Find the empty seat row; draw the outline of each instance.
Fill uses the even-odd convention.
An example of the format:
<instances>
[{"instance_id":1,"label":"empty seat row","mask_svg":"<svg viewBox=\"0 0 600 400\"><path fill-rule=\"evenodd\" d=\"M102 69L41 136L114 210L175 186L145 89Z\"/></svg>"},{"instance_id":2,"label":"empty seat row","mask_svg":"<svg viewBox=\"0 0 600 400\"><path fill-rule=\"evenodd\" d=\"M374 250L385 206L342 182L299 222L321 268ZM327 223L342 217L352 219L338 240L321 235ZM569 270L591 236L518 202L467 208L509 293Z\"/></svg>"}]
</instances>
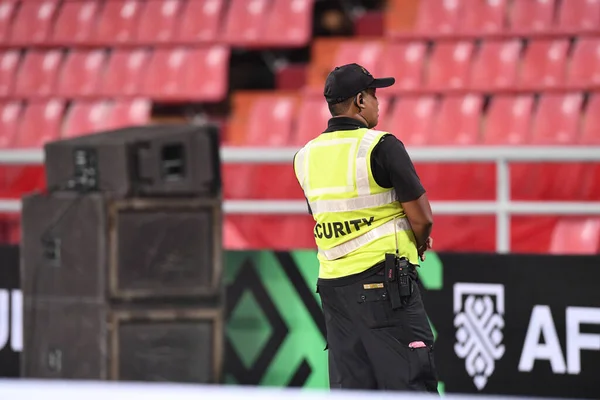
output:
<instances>
[{"instance_id":1,"label":"empty seat row","mask_svg":"<svg viewBox=\"0 0 600 400\"><path fill-rule=\"evenodd\" d=\"M385 17L385 30L387 35L393 37L412 35L426 36L461 35L475 36L488 35L509 35L564 34L583 34L596 31L600 25L600 2L595 0L398 0L389 0L389 4Z\"/></svg>"},{"instance_id":2,"label":"empty seat row","mask_svg":"<svg viewBox=\"0 0 600 400\"><path fill-rule=\"evenodd\" d=\"M311 90L322 91L324 79L334 66L358 61L376 76L395 76L398 83L388 90L396 93L418 90L480 90L484 91L548 89L553 88L583 88L600 87L600 36L579 39L573 42L566 39L541 39L525 41L517 39L474 41L439 41L433 45L420 41L402 43L352 40L342 41L322 40L313 46L313 63L309 71L308 84Z\"/></svg>"},{"instance_id":3,"label":"empty seat row","mask_svg":"<svg viewBox=\"0 0 600 400\"><path fill-rule=\"evenodd\" d=\"M126 126L147 124L150 120L151 108L151 102L146 99L85 101L68 104L64 101L56 99L45 101L34 101L26 102L14 101L0 102L0 148L24 148L41 147L44 143L63 137L72 137L97 131L114 129Z\"/></svg>"},{"instance_id":4,"label":"empty seat row","mask_svg":"<svg viewBox=\"0 0 600 400\"><path fill-rule=\"evenodd\" d=\"M59 45L102 45L219 42L247 46L281 46L290 47L306 45L310 40L312 19L313 0L95 0L45 0L33 1L4 0L0 6L0 44L15 46L24 46L50 44Z\"/></svg>"},{"instance_id":5,"label":"empty seat row","mask_svg":"<svg viewBox=\"0 0 600 400\"><path fill-rule=\"evenodd\" d=\"M392 132L409 145L522 145L526 144L549 145L600 144L600 92L589 95L579 92L559 93L485 96L476 94L439 96L425 95L390 97L381 92L378 96L380 105L378 129ZM241 92L234 95L232 119L229 126L228 141L229 145L264 146L301 146L324 130L330 115L328 108L322 96L312 95L300 98L295 93L247 93Z\"/></svg>"},{"instance_id":6,"label":"empty seat row","mask_svg":"<svg viewBox=\"0 0 600 400\"><path fill-rule=\"evenodd\" d=\"M0 53L0 98L27 98L55 96L71 98L86 96L98 96L109 97L142 95L153 99L169 101L174 100L219 101L225 97L227 88L229 49L218 44L210 47L182 47L151 49L77 50L32 50L25 52L17 50L6 50Z\"/></svg>"}]
</instances>

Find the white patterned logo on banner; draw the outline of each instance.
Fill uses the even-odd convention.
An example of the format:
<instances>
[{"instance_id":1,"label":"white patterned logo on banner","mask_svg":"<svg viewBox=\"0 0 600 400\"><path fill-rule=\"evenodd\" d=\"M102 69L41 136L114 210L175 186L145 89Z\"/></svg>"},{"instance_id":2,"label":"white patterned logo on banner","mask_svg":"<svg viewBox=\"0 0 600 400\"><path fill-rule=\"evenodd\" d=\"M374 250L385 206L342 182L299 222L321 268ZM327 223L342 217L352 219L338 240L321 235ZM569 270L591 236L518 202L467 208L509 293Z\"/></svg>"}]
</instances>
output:
<instances>
[{"instance_id":1,"label":"white patterned logo on banner","mask_svg":"<svg viewBox=\"0 0 600 400\"><path fill-rule=\"evenodd\" d=\"M493 374L495 367L495 362L504 355L505 347L502 343L503 337L502 329L504 325L504 288L503 284L455 283L454 288L454 325L457 329L454 349L457 356L465 360L465 368L478 390L482 390L486 385L489 377Z\"/></svg>"}]
</instances>

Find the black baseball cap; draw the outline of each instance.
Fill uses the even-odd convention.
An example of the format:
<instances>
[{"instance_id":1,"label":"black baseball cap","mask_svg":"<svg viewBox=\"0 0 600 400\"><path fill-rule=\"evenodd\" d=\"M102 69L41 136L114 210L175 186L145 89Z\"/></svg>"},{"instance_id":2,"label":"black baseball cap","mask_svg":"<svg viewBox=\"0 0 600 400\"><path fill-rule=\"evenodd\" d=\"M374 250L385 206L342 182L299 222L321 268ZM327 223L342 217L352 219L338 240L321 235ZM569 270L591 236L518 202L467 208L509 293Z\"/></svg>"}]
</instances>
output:
<instances>
[{"instance_id":1,"label":"black baseball cap","mask_svg":"<svg viewBox=\"0 0 600 400\"><path fill-rule=\"evenodd\" d=\"M372 88L383 88L392 86L395 82L395 78L389 77L376 79L363 67L355 63L338 66L329 74L326 80L324 90L324 95L328 104L336 104L354 96L364 90Z\"/></svg>"}]
</instances>

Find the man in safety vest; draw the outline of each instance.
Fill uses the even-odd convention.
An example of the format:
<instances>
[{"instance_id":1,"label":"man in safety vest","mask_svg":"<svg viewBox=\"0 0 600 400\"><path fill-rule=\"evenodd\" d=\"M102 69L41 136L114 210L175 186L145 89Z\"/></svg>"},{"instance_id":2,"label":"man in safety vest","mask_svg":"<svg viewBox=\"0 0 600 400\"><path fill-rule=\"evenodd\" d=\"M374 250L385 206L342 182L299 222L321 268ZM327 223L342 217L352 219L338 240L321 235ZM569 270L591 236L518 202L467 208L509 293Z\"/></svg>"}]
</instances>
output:
<instances>
[{"instance_id":1,"label":"man in safety vest","mask_svg":"<svg viewBox=\"0 0 600 400\"><path fill-rule=\"evenodd\" d=\"M315 220L314 235L318 250L320 268L317 291L321 297L326 324L329 353L330 388L428 391L437 393L437 375L433 358L433 336L417 283L416 267L431 244L432 214L428 199L402 142L389 133L372 129L377 125L379 105L375 90L393 85L395 78L375 79L366 69L356 64L348 64L334 69L326 79L324 94L332 115L324 132L306 144L294 157L294 171L308 202L310 212Z\"/></svg>"}]
</instances>

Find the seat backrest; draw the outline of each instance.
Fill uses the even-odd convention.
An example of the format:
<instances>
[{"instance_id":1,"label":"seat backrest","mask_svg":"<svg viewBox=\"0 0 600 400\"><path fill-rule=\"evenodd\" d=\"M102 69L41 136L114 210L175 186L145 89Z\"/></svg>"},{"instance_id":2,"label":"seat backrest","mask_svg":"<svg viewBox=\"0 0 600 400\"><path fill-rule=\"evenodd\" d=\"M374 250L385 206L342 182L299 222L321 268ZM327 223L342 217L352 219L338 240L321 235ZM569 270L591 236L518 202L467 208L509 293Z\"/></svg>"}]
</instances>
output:
<instances>
[{"instance_id":1,"label":"seat backrest","mask_svg":"<svg viewBox=\"0 0 600 400\"><path fill-rule=\"evenodd\" d=\"M420 0L416 30L421 33L449 34L457 31L462 2L454 0Z\"/></svg>"},{"instance_id":2,"label":"seat backrest","mask_svg":"<svg viewBox=\"0 0 600 400\"><path fill-rule=\"evenodd\" d=\"M584 219L578 218L563 218L558 221L553 231L549 252L552 254L597 254L600 249L600 218L588 218Z\"/></svg>"},{"instance_id":3,"label":"seat backrest","mask_svg":"<svg viewBox=\"0 0 600 400\"><path fill-rule=\"evenodd\" d=\"M93 29L96 23L101 3L95 0L87 0L83 1L69 1L63 2L57 14L57 18L52 33L52 42L58 44L87 44L91 40Z\"/></svg>"},{"instance_id":4,"label":"seat backrest","mask_svg":"<svg viewBox=\"0 0 600 400\"><path fill-rule=\"evenodd\" d=\"M9 97L14 93L15 81L21 58L20 52L16 50L6 50L0 53L0 96L5 97Z\"/></svg>"},{"instance_id":5,"label":"seat backrest","mask_svg":"<svg viewBox=\"0 0 600 400\"><path fill-rule=\"evenodd\" d=\"M578 33L596 30L600 24L600 2L591 0L565 0L559 1L558 18L558 27L561 31Z\"/></svg>"},{"instance_id":6,"label":"seat backrest","mask_svg":"<svg viewBox=\"0 0 600 400\"><path fill-rule=\"evenodd\" d=\"M3 149L12 147L17 135L19 124L21 120L22 104L17 101L5 101L0 103L0 149Z\"/></svg>"},{"instance_id":7,"label":"seat backrest","mask_svg":"<svg viewBox=\"0 0 600 400\"><path fill-rule=\"evenodd\" d=\"M519 81L520 87L541 88L555 87L564 84L566 77L566 72L567 56L569 49L569 41L566 39L549 40L544 39L540 40L533 40L529 42L525 49Z\"/></svg>"},{"instance_id":8,"label":"seat backrest","mask_svg":"<svg viewBox=\"0 0 600 400\"><path fill-rule=\"evenodd\" d=\"M548 93L541 96L534 116L531 143L539 145L559 145L572 144L576 143L579 133L579 124L581 111L583 103L583 95L580 93L570 93L564 94Z\"/></svg>"},{"instance_id":9,"label":"seat backrest","mask_svg":"<svg viewBox=\"0 0 600 400\"><path fill-rule=\"evenodd\" d=\"M0 43L8 43L10 36L10 29L15 16L18 3L17 0L12 0L8 1L5 1L0 4Z\"/></svg>"},{"instance_id":10,"label":"seat backrest","mask_svg":"<svg viewBox=\"0 0 600 400\"><path fill-rule=\"evenodd\" d=\"M175 30L182 17L183 4L183 0L148 0L140 13L140 19L137 27L136 38L137 43L151 44L169 42L173 40L175 35Z\"/></svg>"},{"instance_id":11,"label":"seat backrest","mask_svg":"<svg viewBox=\"0 0 600 400\"><path fill-rule=\"evenodd\" d=\"M150 122L152 104L149 100L141 98L137 99L118 100L113 103L111 107L109 107L105 116L105 129L116 129L129 126L144 125Z\"/></svg>"},{"instance_id":12,"label":"seat backrest","mask_svg":"<svg viewBox=\"0 0 600 400\"><path fill-rule=\"evenodd\" d=\"M272 93L258 96L253 103L250 112L248 127L248 131L246 135L247 141L247 145L254 146L286 146L291 140L294 112L296 105L297 99L290 94L286 94Z\"/></svg>"},{"instance_id":13,"label":"seat backrest","mask_svg":"<svg viewBox=\"0 0 600 400\"><path fill-rule=\"evenodd\" d=\"M374 77L382 76L385 63L381 61L385 58L385 45L382 41L376 40L350 40L341 43L335 56L333 65L330 66L330 70L337 66L352 63L357 63L369 71Z\"/></svg>"},{"instance_id":14,"label":"seat backrest","mask_svg":"<svg viewBox=\"0 0 600 400\"><path fill-rule=\"evenodd\" d=\"M67 56L63 67L59 76L57 88L57 94L61 96L70 97L86 96L95 95L99 87L101 77L105 67L107 57L105 50L72 50Z\"/></svg>"},{"instance_id":15,"label":"seat backrest","mask_svg":"<svg viewBox=\"0 0 600 400\"><path fill-rule=\"evenodd\" d=\"M222 45L214 45L210 47L198 48L196 47L188 49L186 57L187 61L183 66L182 73L183 84L181 94L184 99L197 101L218 102L225 99L228 87L230 48Z\"/></svg>"},{"instance_id":16,"label":"seat backrest","mask_svg":"<svg viewBox=\"0 0 600 400\"><path fill-rule=\"evenodd\" d=\"M580 135L577 143L591 145L600 145L600 93L596 92L590 96L588 102L584 115L581 128L581 135Z\"/></svg>"},{"instance_id":17,"label":"seat backrest","mask_svg":"<svg viewBox=\"0 0 600 400\"><path fill-rule=\"evenodd\" d=\"M473 43L469 41L459 41L457 42L438 42L433 49L428 67L426 81L427 87L432 88L446 89L451 88L461 88L467 85L471 67L471 60L474 48Z\"/></svg>"},{"instance_id":18,"label":"seat backrest","mask_svg":"<svg viewBox=\"0 0 600 400\"><path fill-rule=\"evenodd\" d=\"M479 143L483 97L472 94L467 95L448 95L443 98L438 118L436 119L436 123L431 135L430 144L437 145L460 145L465 146Z\"/></svg>"},{"instance_id":19,"label":"seat backrest","mask_svg":"<svg viewBox=\"0 0 600 400\"><path fill-rule=\"evenodd\" d=\"M144 95L154 99L173 100L181 98L181 94L186 91L185 82L185 67L187 63L189 51L184 47L177 47L173 48L157 48L153 51L144 80L142 92Z\"/></svg>"},{"instance_id":20,"label":"seat backrest","mask_svg":"<svg viewBox=\"0 0 600 400\"><path fill-rule=\"evenodd\" d=\"M458 30L462 33L475 33L479 35L500 33L505 29L504 24L506 12L508 5L508 0L481 0L477 1L463 2L459 19Z\"/></svg>"},{"instance_id":21,"label":"seat backrest","mask_svg":"<svg viewBox=\"0 0 600 400\"><path fill-rule=\"evenodd\" d=\"M346 39L334 38L315 38L311 47L311 61L308 66L307 75L307 85L306 89L315 93L322 93L323 87L327 76L334 68L336 58L339 48Z\"/></svg>"},{"instance_id":22,"label":"seat backrest","mask_svg":"<svg viewBox=\"0 0 600 400\"><path fill-rule=\"evenodd\" d=\"M59 137L60 133L65 105L64 101L56 99L39 101L29 101L23 113L22 121L18 129L18 133L14 145L15 148L37 148L49 141L55 140Z\"/></svg>"},{"instance_id":23,"label":"seat backrest","mask_svg":"<svg viewBox=\"0 0 600 400\"><path fill-rule=\"evenodd\" d=\"M546 31L551 29L554 16L555 4L555 0L513 0L512 6L509 11L509 26L512 31L527 33Z\"/></svg>"},{"instance_id":24,"label":"seat backrest","mask_svg":"<svg viewBox=\"0 0 600 400\"><path fill-rule=\"evenodd\" d=\"M59 50L30 50L25 54L23 63L19 69L17 76L15 91L16 95L25 97L48 96L54 94L60 69L62 67L64 56L63 52Z\"/></svg>"},{"instance_id":25,"label":"seat backrest","mask_svg":"<svg viewBox=\"0 0 600 400\"><path fill-rule=\"evenodd\" d=\"M314 0L273 0L273 5L269 13L266 29L262 38L262 42L268 45L275 46L298 47L307 45L311 38L312 34L312 30L313 10Z\"/></svg>"},{"instance_id":26,"label":"seat backrest","mask_svg":"<svg viewBox=\"0 0 600 400\"><path fill-rule=\"evenodd\" d=\"M570 86L574 86L583 88L587 88L591 85L600 86L600 39L593 37L581 37L576 40L568 71L567 82Z\"/></svg>"},{"instance_id":27,"label":"seat backrest","mask_svg":"<svg viewBox=\"0 0 600 400\"><path fill-rule=\"evenodd\" d=\"M383 61L384 65L383 75L395 77L396 83L386 91L392 93L404 90L412 90L420 88L423 82L424 69L427 52L427 47L425 42L415 42L405 43L388 43L386 50L386 56Z\"/></svg>"},{"instance_id":28,"label":"seat backrest","mask_svg":"<svg viewBox=\"0 0 600 400\"><path fill-rule=\"evenodd\" d=\"M267 17L268 17L273 0L230 0L228 9L224 24L223 39L228 43L235 46L243 46L241 45L251 46L259 43L264 35L268 22Z\"/></svg>"},{"instance_id":29,"label":"seat backrest","mask_svg":"<svg viewBox=\"0 0 600 400\"><path fill-rule=\"evenodd\" d=\"M530 142L530 137L534 99L532 95L504 95L496 94L491 100L487 112L483 129L482 143L488 145L522 145Z\"/></svg>"},{"instance_id":30,"label":"seat backrest","mask_svg":"<svg viewBox=\"0 0 600 400\"><path fill-rule=\"evenodd\" d=\"M67 112L65 118L64 128L61 137L74 137L87 134L91 134L104 129L106 125L106 117L110 104L106 101L84 101L73 103Z\"/></svg>"},{"instance_id":31,"label":"seat backrest","mask_svg":"<svg viewBox=\"0 0 600 400\"><path fill-rule=\"evenodd\" d=\"M142 49L113 49L110 54L105 73L102 79L102 84L99 90L102 95L107 96L132 95L138 94L146 75L151 54L150 50Z\"/></svg>"},{"instance_id":32,"label":"seat backrest","mask_svg":"<svg viewBox=\"0 0 600 400\"><path fill-rule=\"evenodd\" d=\"M405 145L418 146L429 144L437 116L439 107L438 102L434 96L405 96L407 97L397 98L394 103L389 114L387 123L385 128L399 138Z\"/></svg>"},{"instance_id":33,"label":"seat backrest","mask_svg":"<svg viewBox=\"0 0 600 400\"><path fill-rule=\"evenodd\" d=\"M210 42L215 41L220 33L221 23L221 19L226 9L226 5L225 0L196 0L194 1L188 1L184 6L181 19L176 34L176 41L185 43Z\"/></svg>"},{"instance_id":34,"label":"seat backrest","mask_svg":"<svg viewBox=\"0 0 600 400\"><path fill-rule=\"evenodd\" d=\"M480 90L489 90L509 88L516 85L519 59L522 45L521 41L517 39L511 40L489 40L483 41L476 54L473 59L473 63L470 78L469 87Z\"/></svg>"},{"instance_id":35,"label":"seat backrest","mask_svg":"<svg viewBox=\"0 0 600 400\"><path fill-rule=\"evenodd\" d=\"M16 45L29 45L46 43L49 40L52 27L58 6L59 0L44 0L42 1L23 1L17 11L12 24L10 39L11 44Z\"/></svg>"},{"instance_id":36,"label":"seat backrest","mask_svg":"<svg viewBox=\"0 0 600 400\"><path fill-rule=\"evenodd\" d=\"M110 45L122 43L134 42L135 36L142 12L144 2L139 0L112 0L106 2L100 13L99 18L93 33L93 41L98 44L105 44Z\"/></svg>"},{"instance_id":37,"label":"seat backrest","mask_svg":"<svg viewBox=\"0 0 600 400\"><path fill-rule=\"evenodd\" d=\"M331 116L327 105L322 96L306 96L300 100L300 107L296 119L296 128L290 141L290 146L303 146L309 141L316 137L327 129L327 122Z\"/></svg>"}]
</instances>

